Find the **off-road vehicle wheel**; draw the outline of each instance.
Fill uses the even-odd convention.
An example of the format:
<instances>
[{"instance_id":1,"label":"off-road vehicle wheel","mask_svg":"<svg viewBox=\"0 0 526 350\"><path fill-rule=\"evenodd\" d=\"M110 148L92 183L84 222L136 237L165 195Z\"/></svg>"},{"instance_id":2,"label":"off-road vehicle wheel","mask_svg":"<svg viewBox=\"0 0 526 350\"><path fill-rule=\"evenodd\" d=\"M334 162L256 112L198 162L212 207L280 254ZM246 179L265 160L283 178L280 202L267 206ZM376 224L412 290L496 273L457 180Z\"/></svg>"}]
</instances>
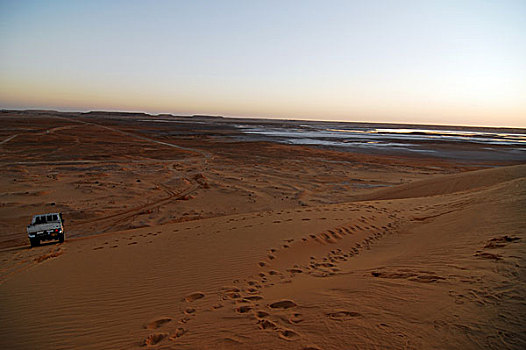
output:
<instances>
[{"instance_id":1,"label":"off-road vehicle wheel","mask_svg":"<svg viewBox=\"0 0 526 350\"><path fill-rule=\"evenodd\" d=\"M59 243L63 243L65 239L65 233L63 233L59 235Z\"/></svg>"},{"instance_id":2,"label":"off-road vehicle wheel","mask_svg":"<svg viewBox=\"0 0 526 350\"><path fill-rule=\"evenodd\" d=\"M32 247L39 246L40 244L40 240L36 238L34 239L30 239L31 248Z\"/></svg>"}]
</instances>

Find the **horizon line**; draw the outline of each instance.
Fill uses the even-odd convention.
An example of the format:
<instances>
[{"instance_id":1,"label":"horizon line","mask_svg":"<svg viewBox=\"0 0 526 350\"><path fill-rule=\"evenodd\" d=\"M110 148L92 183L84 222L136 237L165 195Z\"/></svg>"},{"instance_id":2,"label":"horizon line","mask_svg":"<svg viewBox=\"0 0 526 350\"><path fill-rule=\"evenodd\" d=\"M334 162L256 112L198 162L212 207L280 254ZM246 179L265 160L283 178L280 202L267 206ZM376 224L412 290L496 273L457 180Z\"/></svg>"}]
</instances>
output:
<instances>
[{"instance_id":1,"label":"horizon line","mask_svg":"<svg viewBox=\"0 0 526 350\"><path fill-rule=\"evenodd\" d=\"M17 112L46 112L69 113L83 113L83 114L96 112L105 113L116 113L139 114L144 114L150 116L160 116L187 117L207 117L233 119L242 119L288 121L322 122L352 123L355 124L380 124L422 126L460 127L483 128L506 129L521 129L526 131L526 127L514 126L475 125L471 124L458 124L438 123L434 124L424 123L391 122L387 121L355 121L332 119L320 119L316 118L310 119L279 117L242 116L236 115L206 114L199 113L195 114L174 114L170 112L164 112L154 113L142 110L119 110L115 109L101 110L95 109L85 110L69 109L63 110L57 109L35 108L16 109L2 108L1 111L4 112L16 111Z\"/></svg>"}]
</instances>

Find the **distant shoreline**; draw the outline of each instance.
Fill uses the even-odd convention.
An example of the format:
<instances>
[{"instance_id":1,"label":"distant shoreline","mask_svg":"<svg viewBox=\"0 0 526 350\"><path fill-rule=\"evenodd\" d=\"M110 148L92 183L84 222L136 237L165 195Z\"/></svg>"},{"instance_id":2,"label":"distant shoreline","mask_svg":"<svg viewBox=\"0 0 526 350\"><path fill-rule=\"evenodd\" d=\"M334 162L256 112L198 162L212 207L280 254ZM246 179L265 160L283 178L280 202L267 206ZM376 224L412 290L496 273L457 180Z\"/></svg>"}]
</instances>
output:
<instances>
[{"instance_id":1,"label":"distant shoreline","mask_svg":"<svg viewBox=\"0 0 526 350\"><path fill-rule=\"evenodd\" d=\"M181 118L188 119L192 118L209 119L244 120L266 122L272 123L277 122L302 122L346 124L363 125L368 125L373 124L379 126L404 126L410 128L418 128L424 126L433 129L439 129L450 128L454 130L476 130L495 131L504 130L515 133L526 133L526 127L498 126L480 126L466 125L413 123L379 122L355 121L328 120L314 119L289 118L283 117L269 118L242 116L227 116L217 115L195 114L181 115L166 113L155 114L139 111L115 111L93 110L87 111L71 110L73 111L61 110L33 109L5 109L0 109L0 113L14 113L47 114L51 113L56 114L64 114L69 116L80 115L100 115L128 117L150 117Z\"/></svg>"}]
</instances>

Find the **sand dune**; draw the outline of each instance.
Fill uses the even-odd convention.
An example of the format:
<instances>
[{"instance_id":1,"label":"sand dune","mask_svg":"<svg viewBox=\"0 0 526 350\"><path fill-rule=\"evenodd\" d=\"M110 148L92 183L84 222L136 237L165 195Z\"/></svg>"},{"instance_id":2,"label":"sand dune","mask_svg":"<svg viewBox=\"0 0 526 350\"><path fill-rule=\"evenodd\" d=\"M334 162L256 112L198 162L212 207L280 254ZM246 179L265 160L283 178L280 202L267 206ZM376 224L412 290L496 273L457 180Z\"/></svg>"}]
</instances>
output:
<instances>
[{"instance_id":1,"label":"sand dune","mask_svg":"<svg viewBox=\"0 0 526 350\"><path fill-rule=\"evenodd\" d=\"M419 181L388 190L371 202L353 202L289 210L266 211L143 228L70 241L61 246L49 245L36 250L14 248L2 252L2 259L15 265L3 277L0 293L3 311L0 317L2 345L7 348L38 348L42 349L93 348L255 349L430 348L523 348L526 344L523 327L525 286L523 267L525 231L526 166L518 166L471 172Z\"/></svg>"},{"instance_id":2,"label":"sand dune","mask_svg":"<svg viewBox=\"0 0 526 350\"><path fill-rule=\"evenodd\" d=\"M492 169L485 169L475 173L471 172L448 175L437 176L432 178L405 185L397 186L392 188L382 189L362 195L356 196L354 200L379 200L409 198L432 196L447 194L464 191L478 190L484 187L492 186L496 184L518 178L523 177L526 165Z\"/></svg>"},{"instance_id":3,"label":"sand dune","mask_svg":"<svg viewBox=\"0 0 526 350\"><path fill-rule=\"evenodd\" d=\"M525 348L526 290L524 266L526 231L526 166L491 162L465 163L433 158L357 154L326 149L239 140L234 128L199 119L174 126L152 125L130 116L96 114L25 113L5 114L2 133L0 215L4 224L0 230L0 347L8 349L352 349L436 349ZM69 236L64 244L49 243L30 250L23 229L34 212L63 211Z\"/></svg>"}]
</instances>

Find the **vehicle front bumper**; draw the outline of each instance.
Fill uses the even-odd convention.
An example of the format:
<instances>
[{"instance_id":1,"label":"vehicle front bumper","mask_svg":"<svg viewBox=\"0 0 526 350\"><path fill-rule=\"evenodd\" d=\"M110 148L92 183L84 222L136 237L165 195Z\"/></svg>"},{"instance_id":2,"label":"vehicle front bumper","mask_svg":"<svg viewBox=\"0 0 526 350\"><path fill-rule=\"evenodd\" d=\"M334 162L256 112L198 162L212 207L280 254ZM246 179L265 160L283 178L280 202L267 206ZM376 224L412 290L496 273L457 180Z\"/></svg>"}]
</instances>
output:
<instances>
[{"instance_id":1,"label":"vehicle front bumper","mask_svg":"<svg viewBox=\"0 0 526 350\"><path fill-rule=\"evenodd\" d=\"M29 239L52 240L54 240L59 238L59 237L62 233L62 231L58 231L60 232L38 232L30 234L28 234Z\"/></svg>"}]
</instances>

